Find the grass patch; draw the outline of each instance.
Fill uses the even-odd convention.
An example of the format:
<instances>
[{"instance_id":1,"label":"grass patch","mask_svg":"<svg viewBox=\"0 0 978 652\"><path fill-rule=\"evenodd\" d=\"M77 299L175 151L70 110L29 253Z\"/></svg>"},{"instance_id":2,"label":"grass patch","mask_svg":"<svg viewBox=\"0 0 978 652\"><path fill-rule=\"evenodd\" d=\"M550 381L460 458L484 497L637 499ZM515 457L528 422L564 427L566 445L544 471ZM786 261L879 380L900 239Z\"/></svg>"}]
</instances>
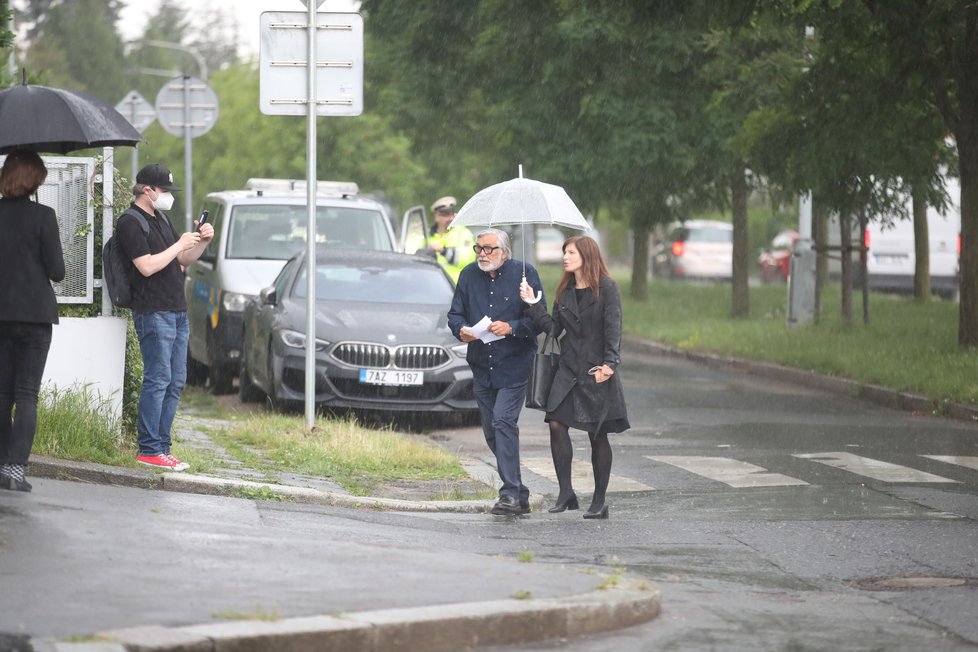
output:
<instances>
[{"instance_id":1,"label":"grass patch","mask_svg":"<svg viewBox=\"0 0 978 652\"><path fill-rule=\"evenodd\" d=\"M535 556L532 551L520 551L517 556L517 561L523 563L530 563L534 560Z\"/></svg>"},{"instance_id":2,"label":"grass patch","mask_svg":"<svg viewBox=\"0 0 978 652\"><path fill-rule=\"evenodd\" d=\"M929 396L938 412L946 401L978 406L978 350L961 350L957 343L959 305L938 299L920 303L909 297L870 292L870 324L862 323L861 293L853 295L854 324L845 324L841 315L841 291L837 283L823 290L820 322L789 329L786 325L787 286L778 284L750 287L750 317L732 320L730 283L675 282L657 279L649 281L649 299L640 302L630 298L630 270L613 270L622 291L624 330L627 334L687 349L766 361ZM562 270L547 267L540 271L549 303Z\"/></svg>"},{"instance_id":3,"label":"grass patch","mask_svg":"<svg viewBox=\"0 0 978 652\"><path fill-rule=\"evenodd\" d=\"M457 458L448 452L417 438L388 430L372 430L360 426L355 419L330 420L320 419L313 431L307 431L301 418L283 415L266 414L249 416L238 421L225 431L214 434L214 438L251 468L286 469L292 472L330 478L354 495L365 495L376 483L389 480L433 480L458 481L467 477Z\"/></svg>"},{"instance_id":4,"label":"grass patch","mask_svg":"<svg viewBox=\"0 0 978 652\"><path fill-rule=\"evenodd\" d=\"M274 610L269 611L260 606L249 612L234 611L234 610L216 612L212 614L212 618L223 620L232 620L239 621L243 620L252 621L267 621L272 622L281 620L281 616Z\"/></svg>"},{"instance_id":5,"label":"grass patch","mask_svg":"<svg viewBox=\"0 0 978 652\"><path fill-rule=\"evenodd\" d=\"M85 461L120 466L133 466L136 452L136 443L123 435L118 423L112 416L112 406L110 401L92 393L87 387L67 389L42 389L39 398L37 424L32 453L59 458Z\"/></svg>"}]
</instances>

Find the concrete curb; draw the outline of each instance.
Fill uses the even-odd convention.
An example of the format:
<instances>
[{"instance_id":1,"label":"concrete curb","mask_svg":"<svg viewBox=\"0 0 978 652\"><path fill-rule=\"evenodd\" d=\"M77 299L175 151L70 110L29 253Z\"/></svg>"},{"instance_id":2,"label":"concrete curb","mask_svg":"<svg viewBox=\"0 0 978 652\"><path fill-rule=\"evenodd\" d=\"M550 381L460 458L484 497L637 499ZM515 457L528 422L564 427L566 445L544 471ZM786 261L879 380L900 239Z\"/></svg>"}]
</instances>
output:
<instances>
[{"instance_id":1,"label":"concrete curb","mask_svg":"<svg viewBox=\"0 0 978 652\"><path fill-rule=\"evenodd\" d=\"M240 621L172 628L150 626L102 632L92 642L74 643L51 641L35 641L35 650L57 652L245 652L288 649L292 652L312 652L329 649L368 652L387 650L428 650L434 652L492 645L511 645L565 637L575 637L625 628L654 620L661 610L661 593L646 582L639 581L578 595L535 600L503 600L352 613L338 616L313 616L272 621Z\"/></svg>"},{"instance_id":2,"label":"concrete curb","mask_svg":"<svg viewBox=\"0 0 978 652\"><path fill-rule=\"evenodd\" d=\"M399 499L360 496L296 486L173 472L138 469L59 459L33 455L30 460L29 475L46 478L130 487L209 495L219 495L261 498L263 493L285 500L301 503L359 509L418 512L487 513L496 501L488 500L456 501L414 501ZM541 509L544 504L543 497L535 495L530 498L531 509Z\"/></svg>"},{"instance_id":3,"label":"concrete curb","mask_svg":"<svg viewBox=\"0 0 978 652\"><path fill-rule=\"evenodd\" d=\"M741 358L727 357L705 352L681 349L657 342L626 336L622 339L629 345L657 354L681 357L718 368L728 368L785 380L807 386L864 399L883 406L911 412L969 421L978 421L978 407L961 404L938 401L923 395L899 391L880 386L844 378L824 375L807 370L783 366L779 364Z\"/></svg>"}]
</instances>

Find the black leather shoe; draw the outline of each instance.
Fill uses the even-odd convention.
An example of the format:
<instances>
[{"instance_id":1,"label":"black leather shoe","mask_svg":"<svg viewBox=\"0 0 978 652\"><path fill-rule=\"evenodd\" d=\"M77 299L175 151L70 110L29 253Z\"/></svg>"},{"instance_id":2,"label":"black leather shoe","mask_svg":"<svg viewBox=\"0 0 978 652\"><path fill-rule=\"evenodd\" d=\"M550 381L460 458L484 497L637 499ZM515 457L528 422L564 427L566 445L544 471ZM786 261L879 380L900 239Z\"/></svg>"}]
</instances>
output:
<instances>
[{"instance_id":1,"label":"black leather shoe","mask_svg":"<svg viewBox=\"0 0 978 652\"><path fill-rule=\"evenodd\" d=\"M520 507L520 511L521 515L529 514L531 512L531 508L528 500L523 500L521 499L519 503Z\"/></svg>"},{"instance_id":2,"label":"black leather shoe","mask_svg":"<svg viewBox=\"0 0 978 652\"><path fill-rule=\"evenodd\" d=\"M582 515L584 519L609 519L609 511L607 505L604 505L600 510L596 512L588 510Z\"/></svg>"},{"instance_id":3,"label":"black leather shoe","mask_svg":"<svg viewBox=\"0 0 978 652\"><path fill-rule=\"evenodd\" d=\"M12 476L0 475L0 488L15 491L32 492L32 485L25 480L20 480L16 479Z\"/></svg>"},{"instance_id":4,"label":"black leather shoe","mask_svg":"<svg viewBox=\"0 0 978 652\"><path fill-rule=\"evenodd\" d=\"M579 509L579 503L577 495L573 493L565 500L558 500L554 506L554 507L548 509L548 512L553 513L559 513L568 510L575 510Z\"/></svg>"},{"instance_id":5,"label":"black leather shoe","mask_svg":"<svg viewBox=\"0 0 978 652\"><path fill-rule=\"evenodd\" d=\"M510 496L503 496L496 503L491 510L491 514L498 515L521 515L521 507L519 502L517 499Z\"/></svg>"}]
</instances>

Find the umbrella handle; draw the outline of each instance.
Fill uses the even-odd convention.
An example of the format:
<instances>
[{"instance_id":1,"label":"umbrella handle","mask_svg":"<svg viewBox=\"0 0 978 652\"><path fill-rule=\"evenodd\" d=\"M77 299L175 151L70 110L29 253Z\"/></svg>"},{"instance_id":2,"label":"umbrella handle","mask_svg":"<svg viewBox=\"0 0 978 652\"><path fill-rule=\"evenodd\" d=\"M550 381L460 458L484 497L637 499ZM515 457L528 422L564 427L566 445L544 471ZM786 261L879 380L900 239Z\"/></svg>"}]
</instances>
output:
<instances>
[{"instance_id":1,"label":"umbrella handle","mask_svg":"<svg viewBox=\"0 0 978 652\"><path fill-rule=\"evenodd\" d=\"M523 299L524 302L530 304L536 304L541 300L543 295L542 291L537 291L535 298L529 299ZM522 278L522 283L528 285L526 279L525 274Z\"/></svg>"}]
</instances>

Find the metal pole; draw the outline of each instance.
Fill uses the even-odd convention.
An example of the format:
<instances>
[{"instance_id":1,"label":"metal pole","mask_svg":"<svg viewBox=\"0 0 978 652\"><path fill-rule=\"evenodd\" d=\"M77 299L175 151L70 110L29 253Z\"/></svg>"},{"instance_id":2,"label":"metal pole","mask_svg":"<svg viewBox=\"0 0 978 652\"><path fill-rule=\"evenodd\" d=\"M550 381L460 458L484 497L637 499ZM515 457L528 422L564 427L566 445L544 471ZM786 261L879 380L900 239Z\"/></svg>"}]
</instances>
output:
<instances>
[{"instance_id":1,"label":"metal pole","mask_svg":"<svg viewBox=\"0 0 978 652\"><path fill-rule=\"evenodd\" d=\"M316 375L315 352L316 328L316 228L317 154L316 141L317 137L316 50L317 23L316 18L316 5L310 1L307 5L307 33L308 47L307 70L307 213L308 217L307 230L306 268L307 272L307 310L305 364L305 424L308 431L315 426L315 381Z\"/></svg>"},{"instance_id":2,"label":"metal pole","mask_svg":"<svg viewBox=\"0 0 978 652\"><path fill-rule=\"evenodd\" d=\"M134 144L131 154L131 175L130 179L134 184L138 171L138 148ZM137 102L130 102L130 117L131 115L130 123L134 125L137 124Z\"/></svg>"},{"instance_id":3,"label":"metal pole","mask_svg":"<svg viewBox=\"0 0 978 652\"><path fill-rule=\"evenodd\" d=\"M192 168L192 146L191 121L191 101L190 76L184 74L183 103L184 126L183 131L184 138L185 188L185 223L187 232L192 230L193 175Z\"/></svg>"},{"instance_id":4,"label":"metal pole","mask_svg":"<svg viewBox=\"0 0 978 652\"><path fill-rule=\"evenodd\" d=\"M107 241L113 233L114 189L114 149L110 147L104 147L103 152L102 187L103 196L102 216L103 242ZM113 306L104 281L105 275L103 270L101 286L102 290L101 297L101 316L109 316L113 315Z\"/></svg>"}]
</instances>

